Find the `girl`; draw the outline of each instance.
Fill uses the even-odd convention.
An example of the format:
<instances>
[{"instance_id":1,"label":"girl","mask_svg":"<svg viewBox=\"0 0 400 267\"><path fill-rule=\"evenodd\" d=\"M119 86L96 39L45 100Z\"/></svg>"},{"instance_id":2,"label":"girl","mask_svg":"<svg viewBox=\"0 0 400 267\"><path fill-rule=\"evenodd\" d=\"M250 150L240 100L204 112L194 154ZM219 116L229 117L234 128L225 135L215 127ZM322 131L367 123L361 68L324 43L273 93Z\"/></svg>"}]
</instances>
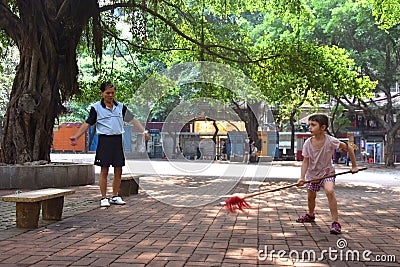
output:
<instances>
[{"instance_id":1,"label":"girl","mask_svg":"<svg viewBox=\"0 0 400 267\"><path fill-rule=\"evenodd\" d=\"M298 182L298 186L304 185L305 180L309 180L333 173L336 172L335 171L332 161L334 150L340 148L348 151L352 165L351 172L354 173L358 172L355 156L353 148L346 143L340 141L336 138L328 134L328 116L321 114L314 114L309 117L309 130L313 136L305 141L302 152L304 157L301 168L301 176ZM306 186L308 194L308 213L300 217L295 221L302 223L315 221L315 206L316 194L322 186L328 199L329 207L331 214L333 223L330 229L330 233L335 234L341 233L341 226L339 222L338 215L337 203L334 192L335 177L330 177L314 183L308 183Z\"/></svg>"}]
</instances>

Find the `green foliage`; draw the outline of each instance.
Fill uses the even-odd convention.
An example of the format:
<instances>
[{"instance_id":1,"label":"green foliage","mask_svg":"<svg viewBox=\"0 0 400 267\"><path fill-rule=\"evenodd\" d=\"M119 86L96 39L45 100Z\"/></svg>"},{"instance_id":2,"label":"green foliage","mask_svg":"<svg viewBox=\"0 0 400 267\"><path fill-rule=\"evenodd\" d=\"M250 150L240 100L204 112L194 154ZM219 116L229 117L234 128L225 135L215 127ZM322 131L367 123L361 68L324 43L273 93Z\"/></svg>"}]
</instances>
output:
<instances>
[{"instance_id":1,"label":"green foliage","mask_svg":"<svg viewBox=\"0 0 400 267\"><path fill-rule=\"evenodd\" d=\"M88 115L90 108L90 106L85 104L74 101L65 104L66 106L66 111L60 116L58 120L58 124L60 125L65 122L81 122L85 121Z\"/></svg>"},{"instance_id":2,"label":"green foliage","mask_svg":"<svg viewBox=\"0 0 400 267\"><path fill-rule=\"evenodd\" d=\"M324 30L324 34L318 37L323 43L335 43L346 49L350 54L355 63L360 67L358 72L365 75L359 78L358 82L363 83L367 77L376 82L375 92L381 95L385 95L387 99L378 103L373 101L369 104L365 104L368 102L356 101L350 98L343 102L349 109L353 109L357 105L356 109L362 109L377 120L381 118L393 118L389 114L396 113L397 107L391 97L391 88L398 79L400 62L399 57L400 49L398 38L400 31L400 25L392 27L390 31L385 31L376 25L369 3L365 1L356 2L343 0L340 5L332 6L332 15L320 25ZM385 125L394 125L394 122L389 122Z\"/></svg>"},{"instance_id":3,"label":"green foliage","mask_svg":"<svg viewBox=\"0 0 400 267\"><path fill-rule=\"evenodd\" d=\"M277 54L282 55L271 60L261 69L252 75L255 80L262 88L270 103L291 103L302 102L303 97L312 99L321 98L315 104L325 102L329 96L334 96L349 95L361 97L361 98L370 96L369 92L374 88L376 84L369 81L367 77L359 77L359 72L354 62L349 56L346 50L336 47L322 46L317 46L310 43L301 43L295 44L288 42L276 41L274 45Z\"/></svg>"},{"instance_id":4,"label":"green foliage","mask_svg":"<svg viewBox=\"0 0 400 267\"><path fill-rule=\"evenodd\" d=\"M335 135L340 132L346 132L346 131L352 124L352 123L347 117L347 111L343 106L339 105L336 106L332 108L331 123L331 128L332 130L334 135Z\"/></svg>"},{"instance_id":5,"label":"green foliage","mask_svg":"<svg viewBox=\"0 0 400 267\"><path fill-rule=\"evenodd\" d=\"M372 14L375 18L380 27L384 30L390 31L390 29L394 27L399 25L400 21L399 19L400 15L400 1L398 0L384 0L386 1L378 0L365 0L361 2L367 1L371 4L372 8Z\"/></svg>"},{"instance_id":6,"label":"green foliage","mask_svg":"<svg viewBox=\"0 0 400 267\"><path fill-rule=\"evenodd\" d=\"M0 52L1 52L0 56L2 60L0 60L0 70L1 74L0 79L0 118L4 117L7 105L9 100L9 96L11 91L15 74L15 70L18 63L18 51L12 46L5 47L4 45L0 43Z\"/></svg>"},{"instance_id":7,"label":"green foliage","mask_svg":"<svg viewBox=\"0 0 400 267\"><path fill-rule=\"evenodd\" d=\"M330 6L342 7L340 0L328 2L319 2L312 5L302 1L225 1L219 2L197 1L179 2L179 10L173 5L157 5L157 0L148 6L177 27L186 37L166 26L165 22L137 9L118 9L103 14L105 33L103 37L104 53L101 64L95 60L89 49L90 45L80 46L84 56L79 59L81 74L79 81L83 93L74 99L84 103L94 102L99 96L99 81L109 80L117 84L118 100L130 103L140 85L154 73L183 62L204 60L224 63L240 69L258 85L264 96L255 96L249 91L249 99L264 98L268 103L284 107L283 112L290 112L294 109L300 109L302 105L316 106L327 101L330 96L348 95L366 97L376 84L369 81L368 77L361 76L358 68L345 50L334 46L320 46L316 41L316 32L322 36L330 25ZM204 97L215 98L227 103L235 97L233 93L222 86L203 84L187 84L179 87L168 87L161 96L149 96L159 101L150 105L152 120L164 120L175 107L193 98ZM248 59L266 58L255 64L245 63ZM328 26L320 26L323 20ZM193 44L190 38L199 42ZM88 30L86 34L90 35L92 31ZM115 36L122 37L115 40Z\"/></svg>"},{"instance_id":8,"label":"green foliage","mask_svg":"<svg viewBox=\"0 0 400 267\"><path fill-rule=\"evenodd\" d=\"M369 77L361 75L361 68L357 66L349 51L334 45L320 45L321 41L326 39L326 26L331 20L331 13L332 7L341 7L343 1L313 1L309 3L294 1L288 5L295 4L290 8L284 8L286 1L276 1L278 8L267 14L260 15L262 22L255 26L250 35L255 40L254 51L259 55L267 53L271 56L271 60L263 61L258 67L250 69L251 77L261 88L268 102L279 107L281 118L289 118L293 112L299 112L302 106L317 107L321 104L326 103L330 97L340 97L344 96L365 98L370 97L377 84L371 81ZM294 5L299 5L296 9Z\"/></svg>"},{"instance_id":9,"label":"green foliage","mask_svg":"<svg viewBox=\"0 0 400 267\"><path fill-rule=\"evenodd\" d=\"M200 1L169 1L163 4L158 1L149 1L146 6L151 12L135 7L117 8L101 13L102 40L103 50L101 60L96 55L94 47L97 41L93 29L97 23L91 19L82 37L78 48L80 73L79 80L81 94L74 96L73 100L86 105L98 100L100 96L99 86L101 82L108 80L117 85L117 100L130 103L136 96L136 90L154 73L183 62L200 61L220 62L241 70L255 82L263 92L264 96L254 96L252 92L246 91L249 99L264 98L269 104L280 104L289 108L299 108L304 104L316 105L326 102L329 96L351 95L356 96L367 96L374 84L369 81L367 77L361 76L359 69L350 58L348 52L335 46L322 46L315 40L320 40L334 24L330 17L332 7L345 8L344 1L337 0L331 1L275 0L264 1L258 0L217 1L204 0ZM223 86L214 85L189 84L171 88L151 107L156 120L161 120L177 105L192 98L201 97L215 98L228 103L235 95ZM349 19L357 19L354 13ZM239 88L247 88L238 83Z\"/></svg>"}]
</instances>

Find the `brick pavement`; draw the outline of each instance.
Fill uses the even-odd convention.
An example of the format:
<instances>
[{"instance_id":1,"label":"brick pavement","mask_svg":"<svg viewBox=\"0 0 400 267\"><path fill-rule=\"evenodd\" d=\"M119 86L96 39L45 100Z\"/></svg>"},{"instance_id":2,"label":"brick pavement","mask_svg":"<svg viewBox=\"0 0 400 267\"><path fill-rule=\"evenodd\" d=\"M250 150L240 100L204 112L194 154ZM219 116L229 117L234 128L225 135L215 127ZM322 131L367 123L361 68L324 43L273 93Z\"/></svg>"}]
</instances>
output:
<instances>
[{"instance_id":1,"label":"brick pavement","mask_svg":"<svg viewBox=\"0 0 400 267\"><path fill-rule=\"evenodd\" d=\"M294 219L305 212L307 204L305 188L293 188L256 197L249 200L253 207L249 214L227 214L224 208L215 203L199 207L188 208L169 206L150 197L142 191L137 195L125 198L127 206L112 206L107 209L98 207L98 185L74 187L77 193L66 197L64 219L55 223L43 222L38 229L26 231L15 228L15 217L10 219L10 209L14 211L13 204L0 202L0 214L3 219L0 230L0 266L258 266L400 266L400 225L399 220L400 194L391 188L342 185L337 184L336 191L343 230L343 234L337 236L329 234L330 216L326 197L320 193L317 200L317 220L315 224L297 224ZM395 262L353 261L357 251L362 261L362 254L371 259L384 256ZM294 261L288 258L288 254L295 258L298 252L299 259L313 259L314 255L317 260L324 250L325 259L316 261L308 260ZM247 187L245 182L239 184L235 189L235 193L246 193ZM264 184L270 187L283 185L292 180ZM278 250L287 254L279 259ZM0 191L1 196L11 191Z\"/></svg>"}]
</instances>

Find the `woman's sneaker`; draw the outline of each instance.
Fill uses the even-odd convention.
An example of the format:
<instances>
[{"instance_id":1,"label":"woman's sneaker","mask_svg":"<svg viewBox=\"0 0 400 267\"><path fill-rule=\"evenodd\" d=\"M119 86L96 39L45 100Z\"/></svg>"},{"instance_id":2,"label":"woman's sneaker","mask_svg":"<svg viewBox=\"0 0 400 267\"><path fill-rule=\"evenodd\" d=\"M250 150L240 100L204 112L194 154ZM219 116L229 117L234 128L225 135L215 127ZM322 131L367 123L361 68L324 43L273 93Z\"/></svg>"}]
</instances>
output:
<instances>
[{"instance_id":1,"label":"woman's sneaker","mask_svg":"<svg viewBox=\"0 0 400 267\"><path fill-rule=\"evenodd\" d=\"M101 198L100 206L103 207L110 207L110 204L108 198L103 198L102 200Z\"/></svg>"},{"instance_id":2,"label":"woman's sneaker","mask_svg":"<svg viewBox=\"0 0 400 267\"><path fill-rule=\"evenodd\" d=\"M126 202L122 200L122 198L118 196L113 196L115 197L110 198L110 204L122 205L126 204Z\"/></svg>"},{"instance_id":3,"label":"woman's sneaker","mask_svg":"<svg viewBox=\"0 0 400 267\"><path fill-rule=\"evenodd\" d=\"M330 233L333 234L340 234L341 232L341 225L337 222L333 222L330 229Z\"/></svg>"},{"instance_id":4,"label":"woman's sneaker","mask_svg":"<svg viewBox=\"0 0 400 267\"><path fill-rule=\"evenodd\" d=\"M306 215L303 215L297 218L296 221L297 222L301 223L308 222L315 222L315 216L312 216L308 214L304 214Z\"/></svg>"}]
</instances>

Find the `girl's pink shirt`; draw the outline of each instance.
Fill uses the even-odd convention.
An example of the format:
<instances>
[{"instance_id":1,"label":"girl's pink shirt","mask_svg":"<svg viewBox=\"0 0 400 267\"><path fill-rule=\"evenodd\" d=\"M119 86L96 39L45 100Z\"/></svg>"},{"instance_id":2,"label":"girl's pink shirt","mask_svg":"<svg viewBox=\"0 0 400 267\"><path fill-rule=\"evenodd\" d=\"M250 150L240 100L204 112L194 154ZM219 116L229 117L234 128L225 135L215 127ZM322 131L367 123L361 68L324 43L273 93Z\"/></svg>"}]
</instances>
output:
<instances>
[{"instance_id":1,"label":"girl's pink shirt","mask_svg":"<svg viewBox=\"0 0 400 267\"><path fill-rule=\"evenodd\" d=\"M321 177L327 174L332 173L335 171L333 164L332 157L334 152L340 145L340 141L336 138L325 133L325 142L323 146L319 149L314 147L311 143L312 137L308 138L305 142L303 147L302 154L305 157L309 158L309 163L305 179L308 180L315 178Z\"/></svg>"}]
</instances>

